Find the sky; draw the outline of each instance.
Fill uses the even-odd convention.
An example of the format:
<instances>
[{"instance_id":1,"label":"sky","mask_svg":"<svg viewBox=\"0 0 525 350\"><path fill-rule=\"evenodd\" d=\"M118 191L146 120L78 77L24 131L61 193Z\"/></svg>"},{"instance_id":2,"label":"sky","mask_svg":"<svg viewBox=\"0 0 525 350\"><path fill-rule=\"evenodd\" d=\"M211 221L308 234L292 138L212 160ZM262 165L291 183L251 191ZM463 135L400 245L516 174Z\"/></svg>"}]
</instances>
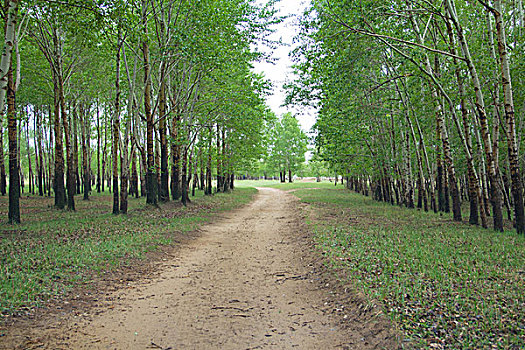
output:
<instances>
[{"instance_id":1,"label":"sky","mask_svg":"<svg viewBox=\"0 0 525 350\"><path fill-rule=\"evenodd\" d=\"M263 73L266 78L272 81L274 87L273 94L267 98L267 103L274 113L279 116L287 112L291 112L295 115L305 132L309 132L315 121L316 110L303 107L296 108L282 107L286 94L282 86L285 82L293 80L292 65L289 54L294 48L293 39L297 34L299 29L296 24L297 20L296 16L301 15L309 2L308 0L281 0L276 6L279 11L279 15L291 16L275 27L276 31L270 38L277 40L281 39L285 45L281 46L273 51L272 57L277 60L273 63L258 62L254 63L254 70L258 73ZM264 0L259 0L260 3L264 3ZM267 49L262 50L267 52Z\"/></svg>"}]
</instances>

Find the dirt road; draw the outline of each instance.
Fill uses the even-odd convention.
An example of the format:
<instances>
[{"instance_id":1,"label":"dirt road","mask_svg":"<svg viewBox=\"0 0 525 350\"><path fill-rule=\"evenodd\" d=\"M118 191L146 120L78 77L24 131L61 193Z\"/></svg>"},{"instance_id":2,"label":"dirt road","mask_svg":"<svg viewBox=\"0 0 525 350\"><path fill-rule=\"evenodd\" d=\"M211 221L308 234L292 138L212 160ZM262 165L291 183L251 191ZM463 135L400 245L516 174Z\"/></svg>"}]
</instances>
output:
<instances>
[{"instance_id":1,"label":"dirt road","mask_svg":"<svg viewBox=\"0 0 525 350\"><path fill-rule=\"evenodd\" d=\"M313 275L304 254L307 249L300 243L305 219L298 216L297 201L292 195L276 189L261 188L254 202L243 208L227 214L215 223L204 228L201 236L179 251L176 258L164 262L158 275L151 280L135 282L111 295L109 304L94 310L87 310L84 317L71 317L53 329L38 344L39 348L66 349L294 349L362 349L388 343L368 339L354 328L342 327L341 315L326 311L327 291ZM372 336L383 336L380 329Z\"/></svg>"}]
</instances>

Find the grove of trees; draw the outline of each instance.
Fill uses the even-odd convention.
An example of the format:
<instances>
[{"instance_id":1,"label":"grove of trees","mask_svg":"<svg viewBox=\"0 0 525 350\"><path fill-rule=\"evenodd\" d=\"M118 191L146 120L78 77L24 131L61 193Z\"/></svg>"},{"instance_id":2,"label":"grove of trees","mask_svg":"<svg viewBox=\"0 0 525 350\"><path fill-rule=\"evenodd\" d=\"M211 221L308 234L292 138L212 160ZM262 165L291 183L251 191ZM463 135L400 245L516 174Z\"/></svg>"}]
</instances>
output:
<instances>
[{"instance_id":1,"label":"grove of trees","mask_svg":"<svg viewBox=\"0 0 525 350\"><path fill-rule=\"evenodd\" d=\"M279 176L281 182L285 182L288 174L288 181L293 182L293 176L299 169L301 165L305 160L305 154L307 150L308 139L306 135L302 130L297 120L290 112L283 114L280 120L275 119L270 125L271 128L267 136L269 141L265 162L266 171L271 173L278 172Z\"/></svg>"},{"instance_id":2,"label":"grove of trees","mask_svg":"<svg viewBox=\"0 0 525 350\"><path fill-rule=\"evenodd\" d=\"M525 13L522 0L368 1L342 1L314 0L301 21L300 46L294 53L296 71L300 78L289 86L288 103L316 105L320 111L316 126L316 148L321 158L347 177L349 187L359 191L371 191L376 199L407 206L452 213L455 221L462 221L465 209L461 204L469 201L468 217L471 224L503 230L505 212L519 234L525 233L524 192L525 73Z\"/></svg>"},{"instance_id":3,"label":"grove of trees","mask_svg":"<svg viewBox=\"0 0 525 350\"><path fill-rule=\"evenodd\" d=\"M20 222L19 200L21 191L28 185L30 192L54 197L55 208L75 210L75 195L80 194L88 201L91 191L102 192L109 187L113 194L113 214L127 213L128 196L145 196L148 204L173 200L190 201L189 193L197 187L208 195L212 194L212 176L216 176L216 192L228 191L233 188L234 173L262 158L265 131L274 118L265 105L264 97L269 87L268 81L251 71L251 61L265 59L265 53L253 49L260 43L273 46L267 38L272 24L279 22L271 1L259 6L248 0L95 0L4 0L2 12L5 24L4 49L0 64L0 111L6 110L0 121L0 191L3 196L9 190L9 223ZM8 137L8 166L4 160L4 127L6 120Z\"/></svg>"}]
</instances>

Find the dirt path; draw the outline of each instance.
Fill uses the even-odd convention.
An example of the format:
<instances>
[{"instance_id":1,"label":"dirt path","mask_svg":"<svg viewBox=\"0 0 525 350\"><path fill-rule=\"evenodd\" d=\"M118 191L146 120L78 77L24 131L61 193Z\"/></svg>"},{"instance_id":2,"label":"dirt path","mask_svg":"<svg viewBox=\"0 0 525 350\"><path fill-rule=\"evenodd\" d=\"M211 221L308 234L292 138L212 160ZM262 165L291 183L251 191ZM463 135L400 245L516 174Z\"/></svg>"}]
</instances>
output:
<instances>
[{"instance_id":1,"label":"dirt path","mask_svg":"<svg viewBox=\"0 0 525 350\"><path fill-rule=\"evenodd\" d=\"M159 274L150 281L133 283L111 295L109 304L86 312L82 317L71 317L45 333L35 345L40 348L65 349L265 349L353 349L372 348L372 343L361 334L340 325L339 315L323 311L327 294L310 275L311 269L303 258L305 249L297 239L301 234L303 218L298 217L295 196L275 189L261 188L254 202L244 208L228 214L216 223L205 227L202 236L180 250L175 259L164 262Z\"/></svg>"}]
</instances>

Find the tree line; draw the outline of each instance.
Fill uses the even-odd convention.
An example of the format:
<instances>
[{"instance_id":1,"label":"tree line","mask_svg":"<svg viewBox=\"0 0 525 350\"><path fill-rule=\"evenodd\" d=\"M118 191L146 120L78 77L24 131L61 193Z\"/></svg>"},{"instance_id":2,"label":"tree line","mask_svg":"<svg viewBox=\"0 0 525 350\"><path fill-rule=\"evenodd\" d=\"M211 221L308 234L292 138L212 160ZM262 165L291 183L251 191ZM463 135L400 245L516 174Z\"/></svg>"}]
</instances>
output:
<instances>
[{"instance_id":1,"label":"tree line","mask_svg":"<svg viewBox=\"0 0 525 350\"><path fill-rule=\"evenodd\" d=\"M525 233L524 193L524 146L521 138L524 133L525 15L522 0L368 1L339 1L315 0L301 19L301 45L294 53L296 71L300 78L288 86L288 103L316 105L320 111L316 126L316 150L319 156L347 177L349 187L372 195L379 200L421 209L453 213L454 221L462 221L465 209L461 203L468 201L469 223L488 227L491 219L494 230L503 231L505 211L519 234Z\"/></svg>"},{"instance_id":2,"label":"tree line","mask_svg":"<svg viewBox=\"0 0 525 350\"><path fill-rule=\"evenodd\" d=\"M254 50L258 42L270 48L275 44L267 39L272 24L279 22L271 1L264 5L256 5L246 0L223 1L209 0L194 1L178 0L74 0L65 2L34 0L5 0L3 5L4 31L4 50L0 64L0 111L6 110L0 126L0 194L9 193L9 223L20 222L19 202L21 185L27 183L31 192L54 197L55 208L75 210L75 195L83 193L83 199L89 199L91 191L103 192L108 187L113 193L113 214L127 213L128 195L145 197L149 205L176 199L187 205L196 188L212 195L212 176L216 178L215 191L226 192L233 188L235 172L249 167L264 155L265 130L276 118L267 108L264 98L271 86L263 77L252 72L251 62L267 58L268 53ZM4 119L7 123L8 145L8 165L4 161Z\"/></svg>"}]
</instances>

